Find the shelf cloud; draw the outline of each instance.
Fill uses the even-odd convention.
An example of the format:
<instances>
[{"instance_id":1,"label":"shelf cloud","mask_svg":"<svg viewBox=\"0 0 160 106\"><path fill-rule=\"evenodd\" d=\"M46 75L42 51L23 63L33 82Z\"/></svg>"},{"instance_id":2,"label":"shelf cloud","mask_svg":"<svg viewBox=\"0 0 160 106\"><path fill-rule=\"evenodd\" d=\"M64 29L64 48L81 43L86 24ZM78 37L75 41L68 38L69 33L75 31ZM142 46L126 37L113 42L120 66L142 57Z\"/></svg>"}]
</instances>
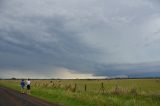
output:
<instances>
[{"instance_id":1,"label":"shelf cloud","mask_svg":"<svg viewBox=\"0 0 160 106\"><path fill-rule=\"evenodd\" d=\"M153 76L160 76L160 2L157 0L123 0L119 1L115 0L62 0L29 0L25 1L19 0L12 0L8 1L4 0L0 0L0 77L17 77L21 78L23 77L46 78L69 78L65 76L72 76L78 78L97 78L117 76L148 76L151 72Z\"/></svg>"}]
</instances>

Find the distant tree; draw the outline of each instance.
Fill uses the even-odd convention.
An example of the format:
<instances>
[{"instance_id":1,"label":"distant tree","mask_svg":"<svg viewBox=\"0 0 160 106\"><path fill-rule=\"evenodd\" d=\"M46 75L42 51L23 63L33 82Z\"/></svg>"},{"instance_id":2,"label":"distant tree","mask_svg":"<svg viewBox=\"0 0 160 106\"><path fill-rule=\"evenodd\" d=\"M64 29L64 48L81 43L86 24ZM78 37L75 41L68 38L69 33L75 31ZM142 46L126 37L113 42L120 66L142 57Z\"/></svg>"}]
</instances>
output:
<instances>
[{"instance_id":1,"label":"distant tree","mask_svg":"<svg viewBox=\"0 0 160 106\"><path fill-rule=\"evenodd\" d=\"M16 80L16 78L14 77L12 77L11 80Z\"/></svg>"}]
</instances>

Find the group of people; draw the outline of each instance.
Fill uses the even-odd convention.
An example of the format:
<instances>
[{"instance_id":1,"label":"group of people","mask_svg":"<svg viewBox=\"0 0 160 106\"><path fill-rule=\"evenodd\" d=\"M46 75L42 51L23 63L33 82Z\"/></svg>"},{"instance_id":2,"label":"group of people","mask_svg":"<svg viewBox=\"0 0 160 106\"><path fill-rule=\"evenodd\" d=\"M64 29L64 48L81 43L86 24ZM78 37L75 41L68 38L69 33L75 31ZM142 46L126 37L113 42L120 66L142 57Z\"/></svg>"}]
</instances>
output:
<instances>
[{"instance_id":1,"label":"group of people","mask_svg":"<svg viewBox=\"0 0 160 106\"><path fill-rule=\"evenodd\" d=\"M21 86L21 93L25 93L25 87L26 85L27 89L27 92L26 93L29 94L30 94L31 85L30 87L31 83L30 79L28 79L25 83L24 79L22 79L20 84Z\"/></svg>"}]
</instances>

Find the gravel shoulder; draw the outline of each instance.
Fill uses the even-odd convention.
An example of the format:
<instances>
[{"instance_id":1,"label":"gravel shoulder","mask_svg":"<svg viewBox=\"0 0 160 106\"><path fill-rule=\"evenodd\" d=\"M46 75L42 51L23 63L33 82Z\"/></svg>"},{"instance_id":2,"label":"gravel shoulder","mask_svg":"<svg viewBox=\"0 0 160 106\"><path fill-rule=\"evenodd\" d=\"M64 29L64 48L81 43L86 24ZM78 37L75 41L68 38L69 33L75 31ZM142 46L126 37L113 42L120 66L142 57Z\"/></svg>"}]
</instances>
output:
<instances>
[{"instance_id":1,"label":"gravel shoulder","mask_svg":"<svg viewBox=\"0 0 160 106\"><path fill-rule=\"evenodd\" d=\"M58 106L60 105L50 103L46 101L39 99L36 98L26 94L22 94L14 90L9 89L0 87L0 106Z\"/></svg>"}]
</instances>

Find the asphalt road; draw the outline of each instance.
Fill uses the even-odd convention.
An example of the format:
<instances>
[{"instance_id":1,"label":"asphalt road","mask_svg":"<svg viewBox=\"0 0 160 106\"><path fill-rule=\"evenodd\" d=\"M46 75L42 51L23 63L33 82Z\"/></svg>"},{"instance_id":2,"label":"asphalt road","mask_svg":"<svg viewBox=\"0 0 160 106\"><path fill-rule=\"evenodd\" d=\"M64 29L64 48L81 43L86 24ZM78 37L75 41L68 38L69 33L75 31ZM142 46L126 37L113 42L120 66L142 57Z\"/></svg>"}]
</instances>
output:
<instances>
[{"instance_id":1,"label":"asphalt road","mask_svg":"<svg viewBox=\"0 0 160 106\"><path fill-rule=\"evenodd\" d=\"M0 86L0 106L58 106L58 105L50 103L40 99L38 99L34 97L30 96L26 94L22 94L14 90L9 89L5 88L1 88Z\"/></svg>"}]
</instances>

